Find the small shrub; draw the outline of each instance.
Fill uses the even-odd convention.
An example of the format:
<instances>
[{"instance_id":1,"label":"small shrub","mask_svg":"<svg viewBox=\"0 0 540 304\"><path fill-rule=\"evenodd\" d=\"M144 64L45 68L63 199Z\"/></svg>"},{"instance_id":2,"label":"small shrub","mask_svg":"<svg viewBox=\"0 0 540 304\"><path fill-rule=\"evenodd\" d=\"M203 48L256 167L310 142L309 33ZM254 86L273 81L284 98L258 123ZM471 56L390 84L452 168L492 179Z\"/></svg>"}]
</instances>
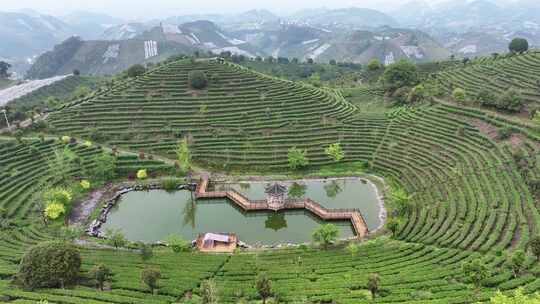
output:
<instances>
[{"instance_id":1,"label":"small shrub","mask_svg":"<svg viewBox=\"0 0 540 304\"><path fill-rule=\"evenodd\" d=\"M141 169L139 170L138 170L137 174L137 178L141 180L146 179L148 176L147 170L145 169Z\"/></svg>"},{"instance_id":2,"label":"small shrub","mask_svg":"<svg viewBox=\"0 0 540 304\"><path fill-rule=\"evenodd\" d=\"M185 252L189 251L191 247L189 242L176 235L171 235L167 237L166 241L168 245L172 250L172 251L176 253Z\"/></svg>"},{"instance_id":3,"label":"small shrub","mask_svg":"<svg viewBox=\"0 0 540 304\"><path fill-rule=\"evenodd\" d=\"M466 94L465 90L464 90L460 88L457 88L453 90L452 96L455 101L464 104L466 100Z\"/></svg>"},{"instance_id":4,"label":"small shrub","mask_svg":"<svg viewBox=\"0 0 540 304\"><path fill-rule=\"evenodd\" d=\"M166 179L162 181L162 188L168 192L172 192L176 190L178 190L177 189L179 182L177 179L175 179L169 178L171 179Z\"/></svg>"}]
</instances>

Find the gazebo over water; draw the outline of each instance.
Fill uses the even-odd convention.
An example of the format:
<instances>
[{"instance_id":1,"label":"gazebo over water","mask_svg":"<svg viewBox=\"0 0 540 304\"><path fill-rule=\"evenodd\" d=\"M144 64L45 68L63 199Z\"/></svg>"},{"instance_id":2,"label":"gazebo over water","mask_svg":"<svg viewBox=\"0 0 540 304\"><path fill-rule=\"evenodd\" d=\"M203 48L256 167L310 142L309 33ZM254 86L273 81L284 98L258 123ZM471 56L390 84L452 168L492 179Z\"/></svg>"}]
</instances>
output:
<instances>
[{"instance_id":1,"label":"gazebo over water","mask_svg":"<svg viewBox=\"0 0 540 304\"><path fill-rule=\"evenodd\" d=\"M278 183L274 183L266 186L265 191L267 195L267 203L269 208L275 210L277 210L282 209L285 203L285 198L287 191L287 187Z\"/></svg>"}]
</instances>

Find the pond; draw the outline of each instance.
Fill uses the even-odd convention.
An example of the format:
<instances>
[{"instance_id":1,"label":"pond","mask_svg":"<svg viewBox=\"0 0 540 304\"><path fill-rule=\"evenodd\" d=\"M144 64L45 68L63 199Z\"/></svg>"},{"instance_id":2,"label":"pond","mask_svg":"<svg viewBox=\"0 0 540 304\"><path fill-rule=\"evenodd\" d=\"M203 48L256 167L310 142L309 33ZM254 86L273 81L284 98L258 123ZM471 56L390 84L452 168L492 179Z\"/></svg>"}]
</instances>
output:
<instances>
[{"instance_id":1,"label":"pond","mask_svg":"<svg viewBox=\"0 0 540 304\"><path fill-rule=\"evenodd\" d=\"M245 212L227 199L194 200L189 191L180 191L169 193L163 190L129 192L124 195L108 215L108 220L103 226L103 231L110 229L121 229L129 240L136 241L152 242L163 240L170 234L177 234L188 240L195 239L201 232L236 233L241 241L254 245L260 244L269 245L284 243L301 243L310 241L313 230L325 222L305 210L291 210L276 212ZM355 208L361 211L370 230L377 229L381 222L379 214L381 211L376 189L371 183L367 183L354 179L288 181L279 183L288 186L288 198L310 198L327 208ZM264 191L267 182L247 182L239 184L219 184L211 186L217 190L235 189L254 200L266 198ZM340 239L354 236L351 223L347 221L332 221L340 230Z\"/></svg>"}]
</instances>

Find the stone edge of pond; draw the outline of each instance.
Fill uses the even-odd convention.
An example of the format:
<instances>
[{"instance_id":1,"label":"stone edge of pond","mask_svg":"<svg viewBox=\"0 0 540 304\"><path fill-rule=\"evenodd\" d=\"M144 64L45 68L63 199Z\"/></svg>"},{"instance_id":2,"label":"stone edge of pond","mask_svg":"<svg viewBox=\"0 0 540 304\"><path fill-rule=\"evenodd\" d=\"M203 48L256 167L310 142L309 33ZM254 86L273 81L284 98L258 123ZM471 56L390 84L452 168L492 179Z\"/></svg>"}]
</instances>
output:
<instances>
[{"instance_id":1,"label":"stone edge of pond","mask_svg":"<svg viewBox=\"0 0 540 304\"><path fill-rule=\"evenodd\" d=\"M379 214L380 223L377 228L369 232L368 239L376 234L384 226L387 216L387 211L385 205L385 194L389 186L382 177L374 175L363 175L361 176L326 177L306 177L298 179L273 177L271 176L265 179L258 176L249 176L239 179L228 176L217 182L257 182L280 181L287 182L310 181L326 181L352 179L356 179L366 183L375 189L378 204L380 209ZM108 198L103 205L97 219L93 220L85 231L88 236L94 237L102 239L107 239L101 229L102 225L107 222L107 217L110 211L118 202L124 194L135 191L164 190L162 183L158 182L142 183L125 182L112 187L107 191L111 192ZM240 241L239 246L245 249L269 249L292 248L310 244L309 242L299 243L282 243L267 245L258 245L252 246ZM194 190L197 183L184 183L178 185L175 191L186 190ZM356 239L353 237L339 239L339 241L351 241ZM161 242L157 242L153 245L165 245ZM84 204L85 200L80 204Z\"/></svg>"},{"instance_id":2,"label":"stone edge of pond","mask_svg":"<svg viewBox=\"0 0 540 304\"><path fill-rule=\"evenodd\" d=\"M117 186L112 187L109 191L113 192L111 197L105 201L97 218L93 220L85 231L90 236L104 239L105 237L101 230L102 225L106 223L108 215L111 209L117 204L121 197L127 193L135 191L164 190L162 183L134 184L128 184L124 183ZM186 190L195 190L196 184L185 183L183 184L179 184L175 189L175 191Z\"/></svg>"}]
</instances>

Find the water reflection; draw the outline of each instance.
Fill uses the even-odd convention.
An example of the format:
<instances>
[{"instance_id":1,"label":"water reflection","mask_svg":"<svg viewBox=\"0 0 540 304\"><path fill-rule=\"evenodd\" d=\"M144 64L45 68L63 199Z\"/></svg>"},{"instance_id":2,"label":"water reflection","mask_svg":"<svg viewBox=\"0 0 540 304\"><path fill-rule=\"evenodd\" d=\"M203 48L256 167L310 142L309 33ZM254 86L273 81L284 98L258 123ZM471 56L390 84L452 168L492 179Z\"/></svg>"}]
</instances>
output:
<instances>
[{"instance_id":1,"label":"water reflection","mask_svg":"<svg viewBox=\"0 0 540 304\"><path fill-rule=\"evenodd\" d=\"M192 191L191 194L183 209L182 213L183 215L183 226L189 225L193 228L197 227L196 226L196 219L197 205L193 195Z\"/></svg>"},{"instance_id":2,"label":"water reflection","mask_svg":"<svg viewBox=\"0 0 540 304\"><path fill-rule=\"evenodd\" d=\"M343 191L343 189L336 179L324 185L324 188L326 192L327 197L331 198L335 198L337 195Z\"/></svg>"},{"instance_id":3,"label":"water reflection","mask_svg":"<svg viewBox=\"0 0 540 304\"><path fill-rule=\"evenodd\" d=\"M287 227L287 222L285 218L285 213L278 212L274 212L269 214L267 219L265 222L265 228L268 228L277 231L279 230Z\"/></svg>"},{"instance_id":4,"label":"water reflection","mask_svg":"<svg viewBox=\"0 0 540 304\"><path fill-rule=\"evenodd\" d=\"M300 184L296 182L295 182L289 187L288 196L290 198L297 199L304 198L307 190L307 185L303 184Z\"/></svg>"}]
</instances>

